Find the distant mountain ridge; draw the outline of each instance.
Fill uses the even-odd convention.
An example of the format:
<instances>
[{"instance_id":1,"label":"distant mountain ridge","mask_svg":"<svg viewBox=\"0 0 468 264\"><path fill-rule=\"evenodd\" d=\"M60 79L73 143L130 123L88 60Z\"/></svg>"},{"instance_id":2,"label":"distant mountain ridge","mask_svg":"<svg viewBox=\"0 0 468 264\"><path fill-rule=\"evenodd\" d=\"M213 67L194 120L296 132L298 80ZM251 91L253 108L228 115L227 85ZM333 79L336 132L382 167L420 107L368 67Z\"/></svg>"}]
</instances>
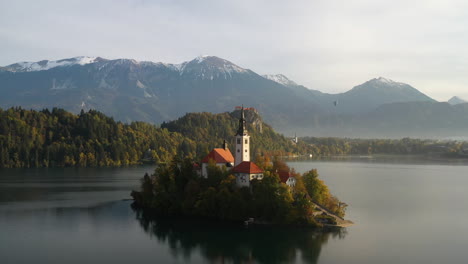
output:
<instances>
[{"instance_id":1,"label":"distant mountain ridge","mask_svg":"<svg viewBox=\"0 0 468 264\"><path fill-rule=\"evenodd\" d=\"M273 81L283 85L287 87L292 87L299 86L299 85L282 74L270 74L266 75L261 75L265 78Z\"/></svg>"},{"instance_id":2,"label":"distant mountain ridge","mask_svg":"<svg viewBox=\"0 0 468 264\"><path fill-rule=\"evenodd\" d=\"M81 110L95 109L122 121L145 121L158 124L164 121L173 120L189 112L208 112L217 113L231 111L236 106L243 104L257 109L268 123L281 132L314 135L336 133L345 136L361 129L354 128L358 122L365 132L375 130L374 124L366 119L381 106L396 103L437 102L408 84L393 81L382 77L373 79L340 94L328 94L302 86L282 75L260 75L251 70L239 66L227 60L214 56L200 56L192 60L176 64L125 59L110 60L98 57L78 57L54 61L26 62L16 63L0 68L0 107L19 106L36 109L59 107L77 113ZM405 136L405 127L393 134ZM390 127L395 120L389 117ZM418 111L416 107L411 111Z\"/></svg>"},{"instance_id":3,"label":"distant mountain ridge","mask_svg":"<svg viewBox=\"0 0 468 264\"><path fill-rule=\"evenodd\" d=\"M63 59L55 61L44 60L36 62L21 62L9 65L4 67L5 70L15 72L26 72L37 71L48 70L56 67L76 65L84 65L96 62L104 59L97 57L93 57L81 56L67 59Z\"/></svg>"},{"instance_id":4,"label":"distant mountain ridge","mask_svg":"<svg viewBox=\"0 0 468 264\"><path fill-rule=\"evenodd\" d=\"M54 61L44 60L36 62L19 62L3 67L4 70L14 72L22 72L43 71L58 67L68 67L76 65L84 65L102 62L109 62L116 61L121 63L128 62L140 65L165 67L178 72L182 75L191 74L191 73L200 74L196 77L210 78L214 78L214 76L204 75L210 73L206 70L211 70L211 73L222 73L227 76L234 72L241 73L248 71L226 60L213 56L204 55L195 58L195 59L178 64L164 63L160 62L140 61L141 62L131 59L124 59L110 60L99 57L92 57L82 56L58 60ZM203 65L205 67L199 67L199 65Z\"/></svg>"},{"instance_id":5,"label":"distant mountain ridge","mask_svg":"<svg viewBox=\"0 0 468 264\"><path fill-rule=\"evenodd\" d=\"M357 112L361 113L370 111L381 105L385 104L401 102L434 102L436 101L422 93L413 87L407 84L393 81L382 77L375 78L355 87L348 91L337 96L338 106L345 112ZM363 99L367 100L367 104L363 104Z\"/></svg>"},{"instance_id":6,"label":"distant mountain ridge","mask_svg":"<svg viewBox=\"0 0 468 264\"><path fill-rule=\"evenodd\" d=\"M273 116L280 117L279 121L284 123L284 112L318 112L317 106L309 105L307 101L292 94L281 85L266 79L250 70L238 66L226 60L213 56L203 56L178 64L143 62L127 59L108 60L104 59L88 59L86 63L81 63L80 58L38 63L21 63L5 66L6 71L0 73L0 107L8 107L18 105L34 109L58 106L76 113L83 109L96 109L123 121L141 120L156 123L177 118L188 112L223 112L232 110L237 105L244 104L255 107L265 114L265 118L272 120Z\"/></svg>"},{"instance_id":7,"label":"distant mountain ridge","mask_svg":"<svg viewBox=\"0 0 468 264\"><path fill-rule=\"evenodd\" d=\"M302 97L308 98L313 102L319 104L321 108L330 110L334 112L345 113L362 113L370 111L384 104L399 102L416 102L420 101L435 102L435 100L424 94L408 84L394 81L383 77L375 78L353 88L347 92L336 94L329 94L314 90L307 89L306 87L299 85L281 74L275 75L263 75L264 77L283 85L289 88Z\"/></svg>"},{"instance_id":8,"label":"distant mountain ridge","mask_svg":"<svg viewBox=\"0 0 468 264\"><path fill-rule=\"evenodd\" d=\"M462 104L464 103L468 103L468 101L465 100L457 96L453 96L452 98L448 100L448 103L452 105Z\"/></svg>"}]
</instances>

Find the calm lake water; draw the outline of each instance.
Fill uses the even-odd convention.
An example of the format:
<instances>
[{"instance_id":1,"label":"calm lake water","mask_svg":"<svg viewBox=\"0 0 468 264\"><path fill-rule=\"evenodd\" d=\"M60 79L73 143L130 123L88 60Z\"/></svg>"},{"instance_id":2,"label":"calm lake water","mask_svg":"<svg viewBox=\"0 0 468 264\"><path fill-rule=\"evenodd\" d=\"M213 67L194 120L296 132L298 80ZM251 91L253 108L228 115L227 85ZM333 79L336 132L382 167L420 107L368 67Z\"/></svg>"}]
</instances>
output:
<instances>
[{"instance_id":1,"label":"calm lake water","mask_svg":"<svg viewBox=\"0 0 468 264\"><path fill-rule=\"evenodd\" d=\"M0 263L353 263L468 263L468 166L464 163L441 164L435 165L424 161L395 159L375 161L365 159L358 160L289 162L299 173L316 167L321 177L336 196L349 204L347 218L355 222L354 226L331 232L318 232L307 229L283 228L245 228L241 226L168 220L154 221L131 209L129 198L130 190L136 189L143 174L153 172L153 167L84 169L14 169L0 170Z\"/></svg>"}]
</instances>

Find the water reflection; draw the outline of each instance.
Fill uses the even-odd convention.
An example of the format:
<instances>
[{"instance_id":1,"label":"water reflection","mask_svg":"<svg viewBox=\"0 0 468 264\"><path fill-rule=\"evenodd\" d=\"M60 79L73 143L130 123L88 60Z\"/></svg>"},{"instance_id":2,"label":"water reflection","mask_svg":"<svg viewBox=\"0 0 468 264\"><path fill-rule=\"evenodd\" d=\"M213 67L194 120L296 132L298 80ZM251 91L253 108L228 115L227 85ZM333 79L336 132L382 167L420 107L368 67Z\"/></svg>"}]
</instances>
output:
<instances>
[{"instance_id":1,"label":"water reflection","mask_svg":"<svg viewBox=\"0 0 468 264\"><path fill-rule=\"evenodd\" d=\"M330 237L340 239L344 238L346 234L346 229L336 229L323 231L301 228L279 227L260 227L246 228L237 224L231 224L178 219L157 218L135 208L136 217L144 231L152 237L157 239L159 243L168 244L172 255L177 258L181 257L187 260L191 259L192 254L198 252L204 258L211 263L318 263L322 245L327 243Z\"/></svg>"}]
</instances>

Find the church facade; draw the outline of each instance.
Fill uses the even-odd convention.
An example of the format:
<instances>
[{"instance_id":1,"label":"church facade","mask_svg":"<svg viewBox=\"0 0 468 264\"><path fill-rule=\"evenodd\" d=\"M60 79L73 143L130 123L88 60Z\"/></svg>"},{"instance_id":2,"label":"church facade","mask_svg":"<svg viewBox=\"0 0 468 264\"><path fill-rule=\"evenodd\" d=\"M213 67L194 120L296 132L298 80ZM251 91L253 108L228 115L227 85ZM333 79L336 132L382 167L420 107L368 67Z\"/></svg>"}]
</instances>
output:
<instances>
[{"instance_id":1,"label":"church facade","mask_svg":"<svg viewBox=\"0 0 468 264\"><path fill-rule=\"evenodd\" d=\"M259 180L263 179L263 170L258 167L255 163L250 161L250 137L247 132L244 108L242 107L237 131L235 135L235 151L234 158L227 146L226 141L223 145L223 148L215 148L202 160L201 173L202 177L208 177L207 168L209 160L214 160L217 166L226 166L226 168L231 170L236 179L237 186L242 187L249 187L252 180L256 179Z\"/></svg>"}]
</instances>

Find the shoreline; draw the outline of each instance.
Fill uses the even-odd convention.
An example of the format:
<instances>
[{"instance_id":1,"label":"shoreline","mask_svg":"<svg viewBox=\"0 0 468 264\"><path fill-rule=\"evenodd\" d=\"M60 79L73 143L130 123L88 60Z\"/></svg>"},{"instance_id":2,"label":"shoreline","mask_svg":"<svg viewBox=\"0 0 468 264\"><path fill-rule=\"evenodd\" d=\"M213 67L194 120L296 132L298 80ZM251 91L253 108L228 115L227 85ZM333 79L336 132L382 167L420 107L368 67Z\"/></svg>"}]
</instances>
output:
<instances>
[{"instance_id":1,"label":"shoreline","mask_svg":"<svg viewBox=\"0 0 468 264\"><path fill-rule=\"evenodd\" d=\"M335 215L330 215L330 213L322 211L321 215L326 214L327 217L332 218L336 221L336 224L324 223L319 222L321 221L315 220L318 225L296 224L291 224L277 223L259 220L252 218L244 220L230 220L215 218L198 216L188 215L170 215L158 214L155 209L145 207L142 205L143 199L142 193L138 191L132 191L131 194L132 199L125 199L128 201L133 201L130 206L134 210L150 216L154 218L163 218L183 220L191 220L213 222L227 224L225 225L233 224L241 226L271 226L298 228L310 228L319 230L323 230L329 228L344 228L349 227L355 224L353 221L344 219Z\"/></svg>"},{"instance_id":2,"label":"shoreline","mask_svg":"<svg viewBox=\"0 0 468 264\"><path fill-rule=\"evenodd\" d=\"M452 156L436 154L371 154L367 155L363 154L362 155L354 154L352 155L335 155L312 157L308 155L280 156L279 157L287 161L397 161L416 161L428 163L453 164L468 165L468 156ZM141 162L136 164L122 165L98 166L59 166L37 167L0 167L0 169L41 169L72 168L76 169L87 168L115 168L113 169L124 168L158 166L161 164L165 164L167 162L157 163Z\"/></svg>"},{"instance_id":3,"label":"shoreline","mask_svg":"<svg viewBox=\"0 0 468 264\"><path fill-rule=\"evenodd\" d=\"M313 157L311 158L307 156L283 156L282 158L288 161L371 161L393 161L403 163L407 162L416 164L423 163L447 164L451 165L453 164L468 165L468 157L452 157L441 155L415 154L372 154L368 155L336 155Z\"/></svg>"}]
</instances>

